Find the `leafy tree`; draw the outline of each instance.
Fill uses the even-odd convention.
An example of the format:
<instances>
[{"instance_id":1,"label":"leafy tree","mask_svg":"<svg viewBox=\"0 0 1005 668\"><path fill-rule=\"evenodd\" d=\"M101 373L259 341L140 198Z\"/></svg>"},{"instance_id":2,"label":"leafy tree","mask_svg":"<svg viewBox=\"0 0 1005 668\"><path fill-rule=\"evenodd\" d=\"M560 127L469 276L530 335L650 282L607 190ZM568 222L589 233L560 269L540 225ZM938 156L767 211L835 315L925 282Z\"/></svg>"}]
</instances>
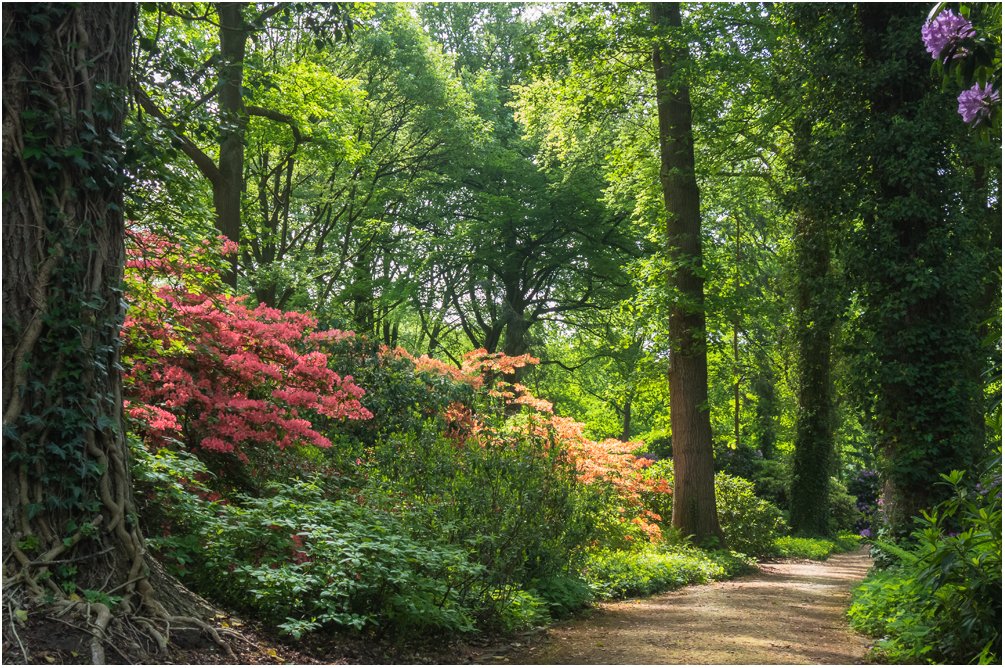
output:
<instances>
[{"instance_id":1,"label":"leafy tree","mask_svg":"<svg viewBox=\"0 0 1005 668\"><path fill-rule=\"evenodd\" d=\"M142 6L144 14L140 22L139 46L147 54L135 75L137 99L142 109L170 130L174 140L212 186L217 229L235 243L241 242L241 196L244 186L244 159L247 125L252 115L289 126L296 144L311 140L295 117L246 102L246 68L256 60L248 50L248 41L264 30L267 22L278 21L289 24L294 4L280 3L259 7L251 3L210 3L188 6L158 3ZM312 43L320 47L351 32L353 26L345 6L337 3L301 8L312 15L307 23L314 35ZM237 257L226 282L233 288L237 285ZM169 37L173 38L165 49L160 44Z\"/></svg>"},{"instance_id":2,"label":"leafy tree","mask_svg":"<svg viewBox=\"0 0 1005 668\"><path fill-rule=\"evenodd\" d=\"M862 84L862 110L854 123L848 124L846 144L870 147L859 169L869 172L861 225L852 230L846 243L846 265L855 288L856 362L853 372L876 424L885 482L884 510L897 535L907 534L912 516L942 500L944 491L937 485L939 472L971 468L982 447L983 416L979 414L980 374L984 367L976 325L987 317L975 306L974 287L982 282L979 241L986 203L975 209L957 203L973 201L957 194L972 189L972 178L954 163L953 105L935 92L926 75L930 60L919 37L925 13L915 6L877 6L859 5L856 16L861 51L871 74Z\"/></svg>"},{"instance_id":3,"label":"leafy tree","mask_svg":"<svg viewBox=\"0 0 1005 668\"><path fill-rule=\"evenodd\" d=\"M673 442L675 488L673 510L673 525L700 543L707 539L724 544L725 540L717 518L713 480L712 434L709 413L705 331L704 282L700 269L702 262L700 195L695 177L694 141L692 133L690 96L686 78L687 44L665 48L658 43L653 49L653 63L655 72L661 164L660 177L667 214L667 239L671 268L670 277L673 300L670 307L669 336L672 347L668 372ZM679 3L653 4L649 7L653 24L672 39L677 36L682 25Z\"/></svg>"}]
</instances>

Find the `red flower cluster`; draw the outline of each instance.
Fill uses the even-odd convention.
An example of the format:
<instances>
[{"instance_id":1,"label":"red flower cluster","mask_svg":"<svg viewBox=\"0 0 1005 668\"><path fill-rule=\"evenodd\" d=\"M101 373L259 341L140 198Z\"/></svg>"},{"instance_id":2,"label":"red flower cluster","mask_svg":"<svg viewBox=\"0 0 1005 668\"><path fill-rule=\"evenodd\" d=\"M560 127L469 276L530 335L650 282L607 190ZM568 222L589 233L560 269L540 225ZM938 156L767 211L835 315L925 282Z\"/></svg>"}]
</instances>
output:
<instances>
[{"instance_id":1,"label":"red flower cluster","mask_svg":"<svg viewBox=\"0 0 1005 668\"><path fill-rule=\"evenodd\" d=\"M325 344L353 336L353 332L316 331L317 321L308 314L281 311L263 306L250 310L237 298L225 294L219 276L219 253L234 250L232 242L204 243L189 249L147 233L130 231L126 280L129 310L123 329L124 388L128 415L139 422L146 443L156 447L174 439L187 447L242 454L241 448L251 444L274 445L280 449L307 442L326 449L332 444L299 413L305 409L335 418L362 419L373 417L358 401L365 391L353 383L352 376L341 377L329 369Z\"/></svg>"}]
</instances>

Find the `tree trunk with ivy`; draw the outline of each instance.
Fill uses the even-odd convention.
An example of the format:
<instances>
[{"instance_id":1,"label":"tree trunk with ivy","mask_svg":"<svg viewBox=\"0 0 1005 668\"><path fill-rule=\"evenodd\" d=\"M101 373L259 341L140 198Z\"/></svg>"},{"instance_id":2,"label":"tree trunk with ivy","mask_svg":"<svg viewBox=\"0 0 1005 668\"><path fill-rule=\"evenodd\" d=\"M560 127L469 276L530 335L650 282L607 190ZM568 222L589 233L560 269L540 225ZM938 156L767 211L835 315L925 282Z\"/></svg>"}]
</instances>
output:
<instances>
[{"instance_id":1,"label":"tree trunk with ivy","mask_svg":"<svg viewBox=\"0 0 1005 668\"><path fill-rule=\"evenodd\" d=\"M102 637L107 637L113 610L168 621L196 609L192 595L171 584L145 553L134 505L124 424L119 367L119 331L124 318L122 283L125 255L122 204L126 150L121 139L136 13L135 4L6 4L3 8L3 409L3 557L6 595L18 583L29 599L63 602L63 610L93 615L92 662L104 662ZM163 647L165 635L143 621Z\"/></svg>"},{"instance_id":2,"label":"tree trunk with ivy","mask_svg":"<svg viewBox=\"0 0 1005 668\"><path fill-rule=\"evenodd\" d=\"M684 80L687 51L684 47L666 48L655 46L653 56L656 85L661 163L660 176L667 213L667 242L672 266L669 287L674 294L670 306L669 334L672 350L668 373L674 470L673 525L700 545L709 542L725 547L725 539L718 520L714 486L714 468L708 392L702 261L700 195L696 179L689 90ZM680 28L682 24L679 3L650 3L651 21L658 28Z\"/></svg>"},{"instance_id":3,"label":"tree trunk with ivy","mask_svg":"<svg viewBox=\"0 0 1005 668\"><path fill-rule=\"evenodd\" d=\"M829 499L830 477L834 459L834 444L832 422L833 405L831 383L831 331L836 318L834 312L835 295L831 285L831 253L826 220L812 205L813 194L807 190L802 193L800 208L796 215L796 232L794 236L796 288L795 300L797 324L795 330L798 354L798 404L791 490L791 526L799 535L824 536L830 534L830 508ZM804 115L795 120L795 167L808 182L815 170L808 155L812 138L812 120Z\"/></svg>"},{"instance_id":4,"label":"tree trunk with ivy","mask_svg":"<svg viewBox=\"0 0 1005 668\"><path fill-rule=\"evenodd\" d=\"M946 128L956 127L961 134L970 132L957 115L956 102L940 99L930 75L931 60L918 37L928 9L924 6L893 3L858 3L855 10L863 64L875 75L868 79L865 91L868 110L862 113L859 145L869 145L867 163L874 205L848 249L847 267L859 286L857 296L867 364L859 364L859 380L871 392L884 478L884 514L896 537L908 536L915 528L912 519L948 497L939 475L955 469L973 471L983 446L981 419L973 407L980 404L982 355L977 324L987 316L977 309L974 287L981 277L980 247L972 241L982 224L982 216L961 206L957 194L973 187L953 166L953 140Z\"/></svg>"}]
</instances>

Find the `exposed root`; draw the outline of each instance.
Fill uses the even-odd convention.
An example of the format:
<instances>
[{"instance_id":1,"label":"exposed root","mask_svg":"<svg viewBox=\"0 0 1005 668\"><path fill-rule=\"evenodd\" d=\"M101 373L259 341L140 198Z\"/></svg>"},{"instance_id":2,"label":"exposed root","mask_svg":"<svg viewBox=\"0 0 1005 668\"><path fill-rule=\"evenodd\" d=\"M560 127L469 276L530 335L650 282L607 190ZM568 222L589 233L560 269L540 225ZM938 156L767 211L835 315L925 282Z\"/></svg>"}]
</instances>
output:
<instances>
[{"instance_id":1,"label":"exposed root","mask_svg":"<svg viewBox=\"0 0 1005 668\"><path fill-rule=\"evenodd\" d=\"M35 595L46 590L22 569L15 576L5 580L3 594L9 615L5 615L10 626L4 629L5 639L16 640L27 664L31 659L14 626L24 618L15 614L15 608L19 611L30 608L45 610L46 619L62 624L90 637L88 644L89 663L103 666L106 662L106 648L110 647L128 663L134 663L119 647L135 646L142 654L144 644L151 650L150 640L155 646L154 652L164 654L169 651L171 629L183 626L201 631L229 656L235 655L231 646L212 625L195 617L171 614L151 596L141 596L142 606L154 614L149 617L137 615L135 611L120 610L115 616L108 606L99 602L86 602L67 598L58 587L51 588L56 597ZM72 623L63 618L72 613L78 623ZM126 644L113 641L112 634L124 640ZM240 634L230 633L235 637L248 642ZM51 580L46 578L45 585L51 584ZM129 635L123 634L123 630L129 631Z\"/></svg>"},{"instance_id":2,"label":"exposed root","mask_svg":"<svg viewBox=\"0 0 1005 668\"><path fill-rule=\"evenodd\" d=\"M227 642L223 641L216 629L207 623L192 617L186 617L174 616L172 621L194 624L201 628L211 636L218 646L224 649L229 656L234 656L233 650Z\"/></svg>"}]
</instances>

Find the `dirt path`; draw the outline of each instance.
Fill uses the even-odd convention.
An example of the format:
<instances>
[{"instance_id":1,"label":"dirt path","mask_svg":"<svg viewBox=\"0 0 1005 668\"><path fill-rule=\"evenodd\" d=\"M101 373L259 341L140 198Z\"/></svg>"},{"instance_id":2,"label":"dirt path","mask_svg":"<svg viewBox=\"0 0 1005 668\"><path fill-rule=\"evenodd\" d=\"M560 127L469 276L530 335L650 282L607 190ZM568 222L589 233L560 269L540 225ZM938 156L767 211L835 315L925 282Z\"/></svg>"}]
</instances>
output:
<instances>
[{"instance_id":1,"label":"dirt path","mask_svg":"<svg viewBox=\"0 0 1005 668\"><path fill-rule=\"evenodd\" d=\"M510 664L860 664L870 642L850 629L844 616L851 588L863 578L872 562L864 548L858 552L834 556L824 562L805 561L762 564L760 573L721 583L693 587L644 599L602 604L589 620L566 623L548 631L547 637L479 663Z\"/></svg>"}]
</instances>

